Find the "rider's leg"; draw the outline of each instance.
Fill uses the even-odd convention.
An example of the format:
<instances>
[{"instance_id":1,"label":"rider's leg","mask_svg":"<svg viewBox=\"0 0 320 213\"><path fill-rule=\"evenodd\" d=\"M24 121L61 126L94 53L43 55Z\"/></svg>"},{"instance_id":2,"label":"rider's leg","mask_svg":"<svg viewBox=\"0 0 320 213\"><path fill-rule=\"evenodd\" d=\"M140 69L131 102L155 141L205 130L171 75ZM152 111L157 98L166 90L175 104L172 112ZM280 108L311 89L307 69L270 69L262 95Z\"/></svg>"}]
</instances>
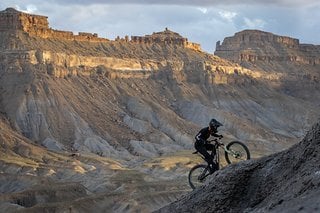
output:
<instances>
[{"instance_id":1,"label":"rider's leg","mask_svg":"<svg viewBox=\"0 0 320 213\"><path fill-rule=\"evenodd\" d=\"M212 159L212 163L210 164L212 168L214 171L218 170L218 166L214 160L213 161L216 151L216 149L214 145L212 144L205 144L206 151L207 150L209 150L212 154L210 155Z\"/></svg>"},{"instance_id":2,"label":"rider's leg","mask_svg":"<svg viewBox=\"0 0 320 213\"><path fill-rule=\"evenodd\" d=\"M213 173L216 169L216 165L213 160L213 157L208 153L205 145L197 144L196 142L195 146L196 150L201 154L204 156L205 160L208 164L210 167L210 173Z\"/></svg>"},{"instance_id":3,"label":"rider's leg","mask_svg":"<svg viewBox=\"0 0 320 213\"><path fill-rule=\"evenodd\" d=\"M214 145L212 144L206 144L204 145L207 151L208 149L211 153L212 151L212 157L214 157L215 153L216 150Z\"/></svg>"}]
</instances>

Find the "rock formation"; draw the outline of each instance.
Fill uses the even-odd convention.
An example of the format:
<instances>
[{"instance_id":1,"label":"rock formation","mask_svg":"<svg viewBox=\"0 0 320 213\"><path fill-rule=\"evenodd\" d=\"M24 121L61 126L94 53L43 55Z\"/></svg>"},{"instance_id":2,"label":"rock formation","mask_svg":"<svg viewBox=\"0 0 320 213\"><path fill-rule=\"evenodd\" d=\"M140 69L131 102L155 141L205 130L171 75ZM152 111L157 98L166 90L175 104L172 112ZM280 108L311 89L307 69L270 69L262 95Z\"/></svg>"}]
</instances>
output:
<instances>
[{"instance_id":1,"label":"rock formation","mask_svg":"<svg viewBox=\"0 0 320 213\"><path fill-rule=\"evenodd\" d=\"M47 20L48 17L44 16L36 15L29 14L18 11L13 8L8 8L5 10L0 12L0 31L15 30L21 30L27 33L31 36L35 36L45 38L55 38L71 40L84 41L94 41L98 42L108 41L107 39L99 38L97 34L87 33L82 32L74 36L72 32L56 30L49 28L49 24Z\"/></svg>"},{"instance_id":2,"label":"rock formation","mask_svg":"<svg viewBox=\"0 0 320 213\"><path fill-rule=\"evenodd\" d=\"M276 73L280 78L270 79L270 83L277 85L278 90L295 97L297 97L309 102L313 102L317 105L320 104L319 99L315 98L320 96L319 90L320 68L320 45L300 44L298 39L282 36L275 35L270 33L256 30L245 30L234 35L234 36L225 38L222 44L218 41L216 48L215 55L221 57L239 64L242 66L252 70L262 70L271 73ZM309 92L311 90L315 91L311 97Z\"/></svg>"},{"instance_id":3,"label":"rock formation","mask_svg":"<svg viewBox=\"0 0 320 213\"><path fill-rule=\"evenodd\" d=\"M300 44L298 39L292 38L285 36L281 36L275 35L271 33L255 30L245 30L235 34L234 36L225 38L222 44L218 40L216 47L215 54L222 58L226 58L234 62L239 63L246 61L251 62L255 62L260 61L269 62L278 61L298 63L313 65L320 64L320 45Z\"/></svg>"},{"instance_id":4,"label":"rock formation","mask_svg":"<svg viewBox=\"0 0 320 213\"><path fill-rule=\"evenodd\" d=\"M166 27L165 31L161 32L153 33L152 35L140 36L133 36L131 37L131 41L137 43L144 43L146 44L157 43L165 45L172 44L176 45L181 46L199 51L201 51L201 49L200 44L189 42L187 38L184 38L180 35L179 34L169 30Z\"/></svg>"},{"instance_id":5,"label":"rock formation","mask_svg":"<svg viewBox=\"0 0 320 213\"><path fill-rule=\"evenodd\" d=\"M18 11L13 8L8 8L5 10L0 12L0 31L17 30L21 30L29 35L44 38L50 38L68 40L79 41L102 42L106 42L110 40L104 38L100 38L97 33L79 32L78 35L74 35L72 31L66 31L56 30L49 28L48 17L44 16L29 14ZM171 31L166 28L163 32L154 33L153 35L139 36L131 36L131 42L136 43L146 43L144 44L157 43L167 45L176 45L196 50L201 51L200 44L189 42L187 38L184 38L177 33ZM116 38L116 41L121 41L130 42L127 35L125 39Z\"/></svg>"}]
</instances>

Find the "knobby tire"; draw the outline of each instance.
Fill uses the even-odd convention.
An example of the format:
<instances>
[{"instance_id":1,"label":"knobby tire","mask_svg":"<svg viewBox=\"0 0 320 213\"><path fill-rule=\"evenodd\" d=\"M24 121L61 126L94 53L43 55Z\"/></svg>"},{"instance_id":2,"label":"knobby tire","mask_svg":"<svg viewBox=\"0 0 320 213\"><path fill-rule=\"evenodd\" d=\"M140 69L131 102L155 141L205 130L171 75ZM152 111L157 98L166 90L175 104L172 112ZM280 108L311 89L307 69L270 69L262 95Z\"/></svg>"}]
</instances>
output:
<instances>
[{"instance_id":1,"label":"knobby tire","mask_svg":"<svg viewBox=\"0 0 320 213\"><path fill-rule=\"evenodd\" d=\"M228 164L240 162L241 161L250 159L250 154L249 150L246 145L241 142L237 141L232 141L226 146L227 150L231 151L233 153L229 153L225 151L225 158Z\"/></svg>"},{"instance_id":2,"label":"knobby tire","mask_svg":"<svg viewBox=\"0 0 320 213\"><path fill-rule=\"evenodd\" d=\"M209 174L208 166L206 165L201 164L193 167L190 171L188 177L189 184L192 189L194 189L204 184L205 180ZM200 175L205 178L201 180L198 179Z\"/></svg>"}]
</instances>

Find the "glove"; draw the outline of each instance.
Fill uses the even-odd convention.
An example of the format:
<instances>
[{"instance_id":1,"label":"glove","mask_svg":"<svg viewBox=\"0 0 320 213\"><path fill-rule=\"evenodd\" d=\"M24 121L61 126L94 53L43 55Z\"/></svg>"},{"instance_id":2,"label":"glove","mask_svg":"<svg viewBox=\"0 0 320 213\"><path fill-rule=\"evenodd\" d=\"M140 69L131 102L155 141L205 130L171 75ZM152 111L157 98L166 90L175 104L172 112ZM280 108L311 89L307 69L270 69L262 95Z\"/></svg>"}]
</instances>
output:
<instances>
[{"instance_id":1,"label":"glove","mask_svg":"<svg viewBox=\"0 0 320 213\"><path fill-rule=\"evenodd\" d=\"M208 144L210 143L206 140L204 140L204 144Z\"/></svg>"}]
</instances>

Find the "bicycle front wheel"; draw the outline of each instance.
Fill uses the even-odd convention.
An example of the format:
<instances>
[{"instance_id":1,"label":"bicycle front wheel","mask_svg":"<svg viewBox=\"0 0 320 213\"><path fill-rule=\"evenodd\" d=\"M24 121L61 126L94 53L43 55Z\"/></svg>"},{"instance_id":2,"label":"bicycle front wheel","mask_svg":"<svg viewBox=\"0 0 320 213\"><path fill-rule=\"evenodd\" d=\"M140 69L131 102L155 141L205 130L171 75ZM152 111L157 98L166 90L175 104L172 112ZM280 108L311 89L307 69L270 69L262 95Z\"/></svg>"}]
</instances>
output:
<instances>
[{"instance_id":1,"label":"bicycle front wheel","mask_svg":"<svg viewBox=\"0 0 320 213\"><path fill-rule=\"evenodd\" d=\"M200 164L202 165L197 165L192 168L191 169L189 173L188 178L189 184L192 189L194 189L200 186L204 185L204 183L209 174L209 170L207 165L204 165Z\"/></svg>"},{"instance_id":2,"label":"bicycle front wheel","mask_svg":"<svg viewBox=\"0 0 320 213\"><path fill-rule=\"evenodd\" d=\"M250 159L250 154L249 150L246 145L241 142L237 141L232 141L226 146L227 150L226 152L225 150L225 158L228 164L240 162L241 161Z\"/></svg>"}]
</instances>

